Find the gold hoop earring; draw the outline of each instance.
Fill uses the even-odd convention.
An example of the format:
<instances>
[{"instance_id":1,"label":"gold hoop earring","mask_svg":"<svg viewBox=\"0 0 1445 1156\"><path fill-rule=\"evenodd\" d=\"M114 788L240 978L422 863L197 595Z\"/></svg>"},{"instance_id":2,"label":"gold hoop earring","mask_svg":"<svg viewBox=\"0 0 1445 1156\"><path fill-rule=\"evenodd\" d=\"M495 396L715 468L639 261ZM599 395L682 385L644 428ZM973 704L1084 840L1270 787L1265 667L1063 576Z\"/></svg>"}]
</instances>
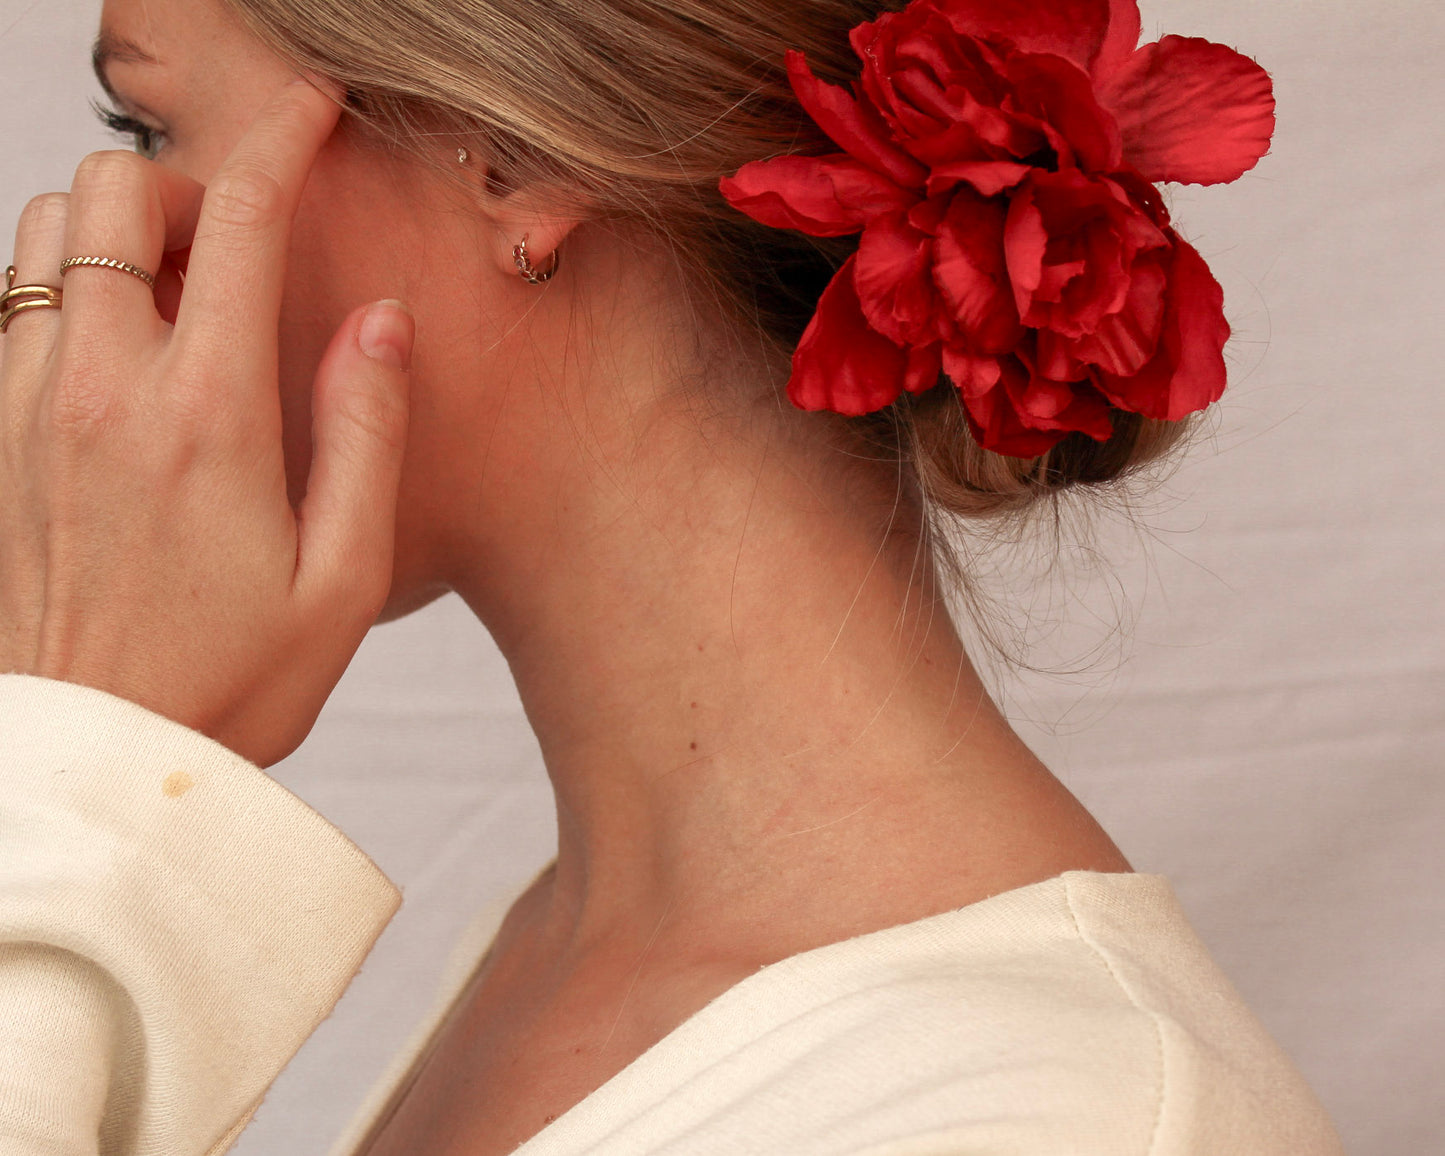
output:
<instances>
[{"instance_id":1,"label":"gold hoop earring","mask_svg":"<svg viewBox=\"0 0 1445 1156\"><path fill-rule=\"evenodd\" d=\"M560 265L560 249L554 249L549 266L544 270L538 270L531 263L526 248L530 234L524 234L520 243L514 247L513 255L520 274L530 285L543 285L555 275Z\"/></svg>"}]
</instances>

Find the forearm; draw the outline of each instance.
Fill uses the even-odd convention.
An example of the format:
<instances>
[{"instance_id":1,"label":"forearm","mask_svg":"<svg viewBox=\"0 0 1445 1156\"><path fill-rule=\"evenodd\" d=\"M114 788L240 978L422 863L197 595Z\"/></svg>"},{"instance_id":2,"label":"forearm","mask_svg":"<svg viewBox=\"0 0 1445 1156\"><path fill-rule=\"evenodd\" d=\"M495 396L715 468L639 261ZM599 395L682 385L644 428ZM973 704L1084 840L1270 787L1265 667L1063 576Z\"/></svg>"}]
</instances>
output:
<instances>
[{"instance_id":1,"label":"forearm","mask_svg":"<svg viewBox=\"0 0 1445 1156\"><path fill-rule=\"evenodd\" d=\"M0 1046L8 1060L0 1077L0 1156L95 1152L143 1153L206 1154L231 1139L284 1065L332 1008L400 901L397 890L341 832L253 765L205 737L123 700L72 684L0 675Z\"/></svg>"}]
</instances>

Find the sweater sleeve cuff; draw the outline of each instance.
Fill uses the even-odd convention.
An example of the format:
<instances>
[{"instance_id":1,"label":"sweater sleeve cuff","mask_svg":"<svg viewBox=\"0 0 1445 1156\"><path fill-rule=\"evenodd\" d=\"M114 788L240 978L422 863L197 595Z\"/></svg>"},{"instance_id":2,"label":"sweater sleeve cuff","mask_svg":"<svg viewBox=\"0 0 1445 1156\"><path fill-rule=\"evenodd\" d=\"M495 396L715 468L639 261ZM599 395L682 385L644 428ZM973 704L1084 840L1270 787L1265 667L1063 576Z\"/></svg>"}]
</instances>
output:
<instances>
[{"instance_id":1,"label":"sweater sleeve cuff","mask_svg":"<svg viewBox=\"0 0 1445 1156\"><path fill-rule=\"evenodd\" d=\"M109 1020L132 1027L107 1050L114 1059L103 1133L128 1136L118 1152L215 1153L230 1144L285 1064L330 1012L401 902L399 889L339 829L249 761L209 738L127 700L82 685L7 673L0 684L0 944L32 944L90 966L111 1003ZM52 1040L39 1040L48 1064L89 1068L96 1056L67 1056ZM59 1089L66 1072L34 1073ZM0 976L0 1032L6 1022L5 990Z\"/></svg>"}]
</instances>

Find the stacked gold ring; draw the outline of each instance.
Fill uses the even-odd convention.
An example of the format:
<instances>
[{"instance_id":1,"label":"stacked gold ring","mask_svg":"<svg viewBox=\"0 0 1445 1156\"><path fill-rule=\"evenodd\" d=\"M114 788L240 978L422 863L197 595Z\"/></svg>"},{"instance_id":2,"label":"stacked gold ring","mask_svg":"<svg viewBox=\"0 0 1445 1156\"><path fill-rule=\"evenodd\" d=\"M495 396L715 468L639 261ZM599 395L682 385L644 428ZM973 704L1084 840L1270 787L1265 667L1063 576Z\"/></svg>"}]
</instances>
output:
<instances>
[{"instance_id":1,"label":"stacked gold ring","mask_svg":"<svg viewBox=\"0 0 1445 1156\"><path fill-rule=\"evenodd\" d=\"M0 334L5 333L12 319L25 310L44 308L61 308L63 296L62 289L41 285L14 286L17 269L12 265L6 268L6 290L0 297ZM153 290L156 276L132 264L118 259L95 256L78 256L65 259L60 266L61 278L73 267L86 265L112 268L137 277Z\"/></svg>"},{"instance_id":2,"label":"stacked gold ring","mask_svg":"<svg viewBox=\"0 0 1445 1156\"><path fill-rule=\"evenodd\" d=\"M17 271L14 265L7 266L5 292L0 297L0 334L5 333L12 319L25 310L44 308L61 308L62 290L47 286L37 285L14 286Z\"/></svg>"}]
</instances>

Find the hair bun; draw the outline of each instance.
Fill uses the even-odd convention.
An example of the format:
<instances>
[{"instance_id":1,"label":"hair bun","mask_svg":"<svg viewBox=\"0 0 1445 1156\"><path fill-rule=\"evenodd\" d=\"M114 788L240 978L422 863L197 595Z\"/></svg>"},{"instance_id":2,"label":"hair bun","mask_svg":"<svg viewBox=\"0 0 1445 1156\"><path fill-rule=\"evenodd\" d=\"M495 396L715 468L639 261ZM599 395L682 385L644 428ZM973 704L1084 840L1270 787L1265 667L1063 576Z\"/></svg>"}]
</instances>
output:
<instances>
[{"instance_id":1,"label":"hair bun","mask_svg":"<svg viewBox=\"0 0 1445 1156\"><path fill-rule=\"evenodd\" d=\"M1041 502L1080 486L1105 487L1124 480L1151 465L1163 462L1191 434L1194 420L1162 421L1119 410L1111 411L1114 433L1102 442L1077 431L1033 459L1004 455L982 448L974 437L957 390L942 388L902 398L888 411L864 420L873 422L876 441L886 425L886 438L917 477L924 498L936 509L960 517L974 519L1024 514Z\"/></svg>"}]
</instances>

